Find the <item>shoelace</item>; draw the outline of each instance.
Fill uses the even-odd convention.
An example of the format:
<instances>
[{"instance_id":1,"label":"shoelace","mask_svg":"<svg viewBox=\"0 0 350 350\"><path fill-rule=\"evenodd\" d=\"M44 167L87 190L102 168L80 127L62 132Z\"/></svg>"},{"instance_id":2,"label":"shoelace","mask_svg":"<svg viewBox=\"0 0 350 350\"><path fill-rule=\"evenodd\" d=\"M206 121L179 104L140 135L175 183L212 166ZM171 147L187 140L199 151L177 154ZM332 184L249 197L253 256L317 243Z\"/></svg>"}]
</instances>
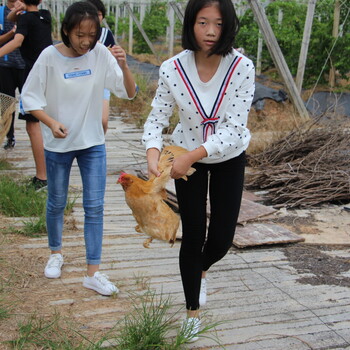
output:
<instances>
[{"instance_id":1,"label":"shoelace","mask_svg":"<svg viewBox=\"0 0 350 350\"><path fill-rule=\"evenodd\" d=\"M105 286L108 285L113 284L109 281L109 277L105 274L98 272L100 273L95 274L95 278L103 285Z\"/></svg>"},{"instance_id":2,"label":"shoelace","mask_svg":"<svg viewBox=\"0 0 350 350\"><path fill-rule=\"evenodd\" d=\"M55 267L59 267L61 262L61 259L57 256L55 256L51 258L48 263L48 267L50 268Z\"/></svg>"}]
</instances>

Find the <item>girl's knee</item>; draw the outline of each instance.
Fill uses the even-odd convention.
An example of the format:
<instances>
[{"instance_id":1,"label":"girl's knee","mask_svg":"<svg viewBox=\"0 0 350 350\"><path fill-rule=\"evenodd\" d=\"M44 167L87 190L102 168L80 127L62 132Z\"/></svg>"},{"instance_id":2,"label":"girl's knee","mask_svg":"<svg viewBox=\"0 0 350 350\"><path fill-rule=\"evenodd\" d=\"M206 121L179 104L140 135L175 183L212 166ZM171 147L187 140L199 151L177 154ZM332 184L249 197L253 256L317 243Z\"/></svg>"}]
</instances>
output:
<instances>
[{"instance_id":1,"label":"girl's knee","mask_svg":"<svg viewBox=\"0 0 350 350\"><path fill-rule=\"evenodd\" d=\"M95 217L102 217L103 215L104 210L104 206L102 205L98 205L99 204L95 205L84 205L84 209L85 213L86 216Z\"/></svg>"},{"instance_id":2,"label":"girl's knee","mask_svg":"<svg viewBox=\"0 0 350 350\"><path fill-rule=\"evenodd\" d=\"M47 214L56 215L63 214L66 206L64 203L58 203L52 204L52 203L47 205Z\"/></svg>"}]
</instances>

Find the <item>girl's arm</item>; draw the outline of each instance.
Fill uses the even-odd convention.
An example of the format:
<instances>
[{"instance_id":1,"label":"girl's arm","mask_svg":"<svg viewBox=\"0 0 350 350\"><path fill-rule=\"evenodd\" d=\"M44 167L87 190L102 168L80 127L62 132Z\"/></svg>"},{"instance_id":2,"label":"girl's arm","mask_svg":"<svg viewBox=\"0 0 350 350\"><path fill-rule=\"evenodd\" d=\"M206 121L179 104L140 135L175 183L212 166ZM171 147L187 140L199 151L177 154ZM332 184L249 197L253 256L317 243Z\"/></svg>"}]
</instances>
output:
<instances>
[{"instance_id":1,"label":"girl's arm","mask_svg":"<svg viewBox=\"0 0 350 350\"><path fill-rule=\"evenodd\" d=\"M9 13L7 17L8 20L12 22L17 22L17 20L18 16L26 10L26 5L22 2L18 0L15 4L11 11Z\"/></svg>"},{"instance_id":2,"label":"girl's arm","mask_svg":"<svg viewBox=\"0 0 350 350\"><path fill-rule=\"evenodd\" d=\"M185 175L186 175L190 167L196 162L208 156L206 149L202 146L199 147L193 150L174 159L170 175L173 179L177 179L181 178Z\"/></svg>"},{"instance_id":3,"label":"girl's arm","mask_svg":"<svg viewBox=\"0 0 350 350\"><path fill-rule=\"evenodd\" d=\"M127 94L129 98L133 98L135 96L136 92L136 85L132 74L127 64L125 51L119 46L114 45L110 50L112 54L116 59L120 68L122 69L123 75L124 84Z\"/></svg>"},{"instance_id":4,"label":"girl's arm","mask_svg":"<svg viewBox=\"0 0 350 350\"><path fill-rule=\"evenodd\" d=\"M57 138L65 138L67 135L67 130L65 126L51 117L45 112L42 110L33 110L28 112L31 114L50 128L54 137Z\"/></svg>"},{"instance_id":5,"label":"girl's arm","mask_svg":"<svg viewBox=\"0 0 350 350\"><path fill-rule=\"evenodd\" d=\"M15 34L16 28L16 26L14 26L11 30L6 33L2 35L0 35L0 44L6 43L7 42L13 38Z\"/></svg>"},{"instance_id":6,"label":"girl's arm","mask_svg":"<svg viewBox=\"0 0 350 350\"><path fill-rule=\"evenodd\" d=\"M149 148L146 153L147 157L148 169L148 176L150 177L151 174L154 174L157 178L161 174L158 169L158 163L160 155L160 151L156 148Z\"/></svg>"},{"instance_id":7,"label":"girl's arm","mask_svg":"<svg viewBox=\"0 0 350 350\"><path fill-rule=\"evenodd\" d=\"M2 57L10 53L21 46L23 42L24 38L25 37L21 34L15 34L14 38L6 44L0 48L0 57Z\"/></svg>"}]
</instances>

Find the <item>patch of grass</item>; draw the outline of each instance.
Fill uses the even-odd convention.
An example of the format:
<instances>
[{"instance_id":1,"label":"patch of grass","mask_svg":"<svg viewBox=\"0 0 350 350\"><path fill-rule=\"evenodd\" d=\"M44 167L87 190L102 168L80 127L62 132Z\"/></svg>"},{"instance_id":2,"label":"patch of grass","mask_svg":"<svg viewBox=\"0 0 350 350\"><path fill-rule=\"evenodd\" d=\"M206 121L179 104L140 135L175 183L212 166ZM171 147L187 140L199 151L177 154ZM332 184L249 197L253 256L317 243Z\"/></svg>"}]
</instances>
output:
<instances>
[{"instance_id":1,"label":"patch of grass","mask_svg":"<svg viewBox=\"0 0 350 350\"><path fill-rule=\"evenodd\" d=\"M12 233L18 233L33 237L46 233L46 201L47 195L46 191L35 191L35 188L25 179L15 180L9 176L0 176L0 212L5 215L11 217L28 217L28 221L23 221L24 227L20 229L12 227L8 228L8 231ZM65 210L65 215L71 214L78 196L76 194L73 198L69 197L67 203Z\"/></svg>"},{"instance_id":2,"label":"patch of grass","mask_svg":"<svg viewBox=\"0 0 350 350\"><path fill-rule=\"evenodd\" d=\"M165 349L167 344L166 339L167 333L174 328L174 315L168 314L171 305L170 298L165 298L161 295L158 299L154 292L148 291L143 295L139 296L131 296L133 305L133 310L130 314L126 315L123 321L123 325L117 335L117 349L129 350Z\"/></svg>"},{"instance_id":3,"label":"patch of grass","mask_svg":"<svg viewBox=\"0 0 350 350\"><path fill-rule=\"evenodd\" d=\"M292 104L288 102L281 103L271 100L266 99L264 108L261 112L257 111L252 107L249 114L248 121L248 129L250 130L252 137L247 152L248 155L253 155L261 152L274 142L275 142L284 137L287 133L300 127L303 123L301 117L297 115Z\"/></svg>"},{"instance_id":4,"label":"patch of grass","mask_svg":"<svg viewBox=\"0 0 350 350\"><path fill-rule=\"evenodd\" d=\"M19 234L20 232L26 236L35 237L39 235L44 234L47 232L46 226L46 222L45 211L43 214L36 218L31 218L27 221L23 222L24 226L22 230L19 230Z\"/></svg>"},{"instance_id":5,"label":"patch of grass","mask_svg":"<svg viewBox=\"0 0 350 350\"><path fill-rule=\"evenodd\" d=\"M116 108L119 110L124 111L128 114L127 121L135 124L137 128L142 128L152 108L151 105L153 99L157 88L157 82L149 80L146 76L139 73L133 73L136 82L140 90L134 100L128 101L130 100L120 99L117 98L113 95L111 95L111 100L110 102L111 108ZM168 128L163 132L170 133L174 129L178 121L178 113L175 107L173 115L170 119L170 124Z\"/></svg>"},{"instance_id":6,"label":"patch of grass","mask_svg":"<svg viewBox=\"0 0 350 350\"><path fill-rule=\"evenodd\" d=\"M9 301L10 300L7 300L5 292L3 287L1 285L0 288L0 321L2 321L5 319L10 317L10 314L13 307Z\"/></svg>"},{"instance_id":7,"label":"patch of grass","mask_svg":"<svg viewBox=\"0 0 350 350\"><path fill-rule=\"evenodd\" d=\"M78 326L66 319L62 319L59 314L55 314L49 318L45 318L34 314L18 325L18 337L8 343L15 349L29 349L74 350L96 350L101 348L97 345L92 341L89 340L82 334L74 329Z\"/></svg>"},{"instance_id":8,"label":"patch of grass","mask_svg":"<svg viewBox=\"0 0 350 350\"><path fill-rule=\"evenodd\" d=\"M174 311L170 296L165 297L161 293L158 297L154 291L148 290L145 294L141 295L131 296L132 302L132 311L124 317L121 322L120 328L116 329L116 334L110 333L108 340L105 342L114 343L112 349L123 350L179 350L184 349L188 339L181 328L178 315L182 308ZM213 340L220 346L218 338L212 335L207 336L204 334L221 323L219 322L204 325L198 334L201 337L207 337ZM202 317L202 323L204 318Z\"/></svg>"},{"instance_id":9,"label":"patch of grass","mask_svg":"<svg viewBox=\"0 0 350 350\"><path fill-rule=\"evenodd\" d=\"M151 102L157 86L157 82L149 82L147 78L143 75L138 73L133 73L134 77L139 90L136 96L133 100L121 99L117 98L112 93L110 103L111 108L115 107L120 111L125 111L128 116L126 121L133 123L135 123L137 127L141 127L143 124L151 108Z\"/></svg>"},{"instance_id":10,"label":"patch of grass","mask_svg":"<svg viewBox=\"0 0 350 350\"><path fill-rule=\"evenodd\" d=\"M35 189L26 182L22 180L16 181L12 178L8 176L0 176L0 211L5 215L11 217L29 217L36 216L44 211L46 200L46 193L43 191L36 192Z\"/></svg>"},{"instance_id":11,"label":"patch of grass","mask_svg":"<svg viewBox=\"0 0 350 350\"><path fill-rule=\"evenodd\" d=\"M0 159L0 171L3 170L11 170L12 168L11 162L10 164L6 159Z\"/></svg>"},{"instance_id":12,"label":"patch of grass","mask_svg":"<svg viewBox=\"0 0 350 350\"><path fill-rule=\"evenodd\" d=\"M72 214L76 201L79 197L79 195L75 195L72 197L68 196L66 207L64 213L65 215L69 215Z\"/></svg>"},{"instance_id":13,"label":"patch of grass","mask_svg":"<svg viewBox=\"0 0 350 350\"><path fill-rule=\"evenodd\" d=\"M11 278L6 278L8 279L3 278L2 274L0 274L0 323L2 322L6 319L10 317L15 304L13 300L10 299L10 292L9 285L11 285ZM5 260L1 257L0 258L0 270L7 269L7 273L8 272L8 268L5 264ZM0 243L0 249L3 243L3 240L1 240Z\"/></svg>"},{"instance_id":14,"label":"patch of grass","mask_svg":"<svg viewBox=\"0 0 350 350\"><path fill-rule=\"evenodd\" d=\"M138 287L140 290L144 290L149 289L150 279L150 278L143 273L141 272L140 274L140 272L136 274L134 273L135 282Z\"/></svg>"}]
</instances>

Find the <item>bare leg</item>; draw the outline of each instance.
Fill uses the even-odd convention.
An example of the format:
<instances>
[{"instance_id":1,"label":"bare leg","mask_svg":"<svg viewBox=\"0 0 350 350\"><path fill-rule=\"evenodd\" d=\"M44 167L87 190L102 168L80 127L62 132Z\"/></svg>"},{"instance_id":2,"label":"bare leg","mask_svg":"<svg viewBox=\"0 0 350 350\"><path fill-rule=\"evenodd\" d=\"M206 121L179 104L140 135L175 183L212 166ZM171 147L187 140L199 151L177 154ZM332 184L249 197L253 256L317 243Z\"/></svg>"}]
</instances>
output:
<instances>
[{"instance_id":1,"label":"bare leg","mask_svg":"<svg viewBox=\"0 0 350 350\"><path fill-rule=\"evenodd\" d=\"M201 311L197 310L187 310L187 317L190 318L199 318L199 312Z\"/></svg>"},{"instance_id":2,"label":"bare leg","mask_svg":"<svg viewBox=\"0 0 350 350\"><path fill-rule=\"evenodd\" d=\"M26 129L30 139L32 150L34 160L36 168L36 176L38 179L45 180L47 179L46 172L45 158L44 153L43 140L40 126L39 122L34 122L26 121Z\"/></svg>"},{"instance_id":3,"label":"bare leg","mask_svg":"<svg viewBox=\"0 0 350 350\"><path fill-rule=\"evenodd\" d=\"M92 265L88 264L87 267L87 275L90 277L94 276L94 273L98 271L99 271L99 265Z\"/></svg>"},{"instance_id":4,"label":"bare leg","mask_svg":"<svg viewBox=\"0 0 350 350\"><path fill-rule=\"evenodd\" d=\"M109 109L109 100L105 99L104 98L103 102L102 123L104 132L104 134L106 134L108 127Z\"/></svg>"}]
</instances>

